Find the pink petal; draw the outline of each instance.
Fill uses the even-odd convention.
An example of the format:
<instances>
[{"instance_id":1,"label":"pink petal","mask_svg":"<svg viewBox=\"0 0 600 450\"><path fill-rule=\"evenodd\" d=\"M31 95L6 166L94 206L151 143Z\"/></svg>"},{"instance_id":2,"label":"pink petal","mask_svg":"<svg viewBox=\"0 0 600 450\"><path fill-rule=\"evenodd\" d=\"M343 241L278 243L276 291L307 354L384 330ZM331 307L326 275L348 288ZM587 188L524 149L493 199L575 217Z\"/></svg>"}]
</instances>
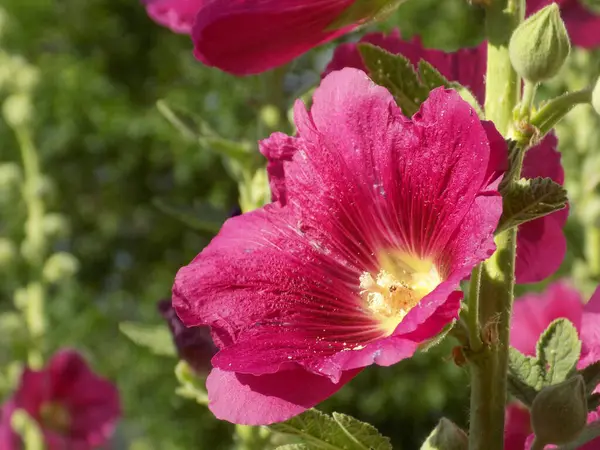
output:
<instances>
[{"instance_id":1,"label":"pink petal","mask_svg":"<svg viewBox=\"0 0 600 450\"><path fill-rule=\"evenodd\" d=\"M430 63L445 77L451 81L455 81L469 88L475 95L479 102L483 104L485 94L484 77L486 69L486 62L487 48L485 42L476 48L468 49L462 49L452 53L448 53L438 50L424 48L419 38L416 37L410 41L403 41L398 30L394 30L388 35L381 33L373 33L365 35L358 43L367 42L380 47L394 54L400 54L407 58L416 68L421 59ZM337 47L331 61L321 76L324 77L333 71L340 70L345 67L351 67L367 71L359 52L357 43L347 43Z\"/></svg>"},{"instance_id":2,"label":"pink petal","mask_svg":"<svg viewBox=\"0 0 600 450\"><path fill-rule=\"evenodd\" d=\"M329 26L352 4L353 0L213 0L204 3L198 12L192 32L196 58L206 64L237 75L244 75L262 72L286 63L316 46L333 39L352 30L357 24L352 24L337 30L328 30Z\"/></svg>"},{"instance_id":3,"label":"pink petal","mask_svg":"<svg viewBox=\"0 0 600 450\"><path fill-rule=\"evenodd\" d=\"M190 34L197 13L200 9L209 0L143 0L148 14L155 22L168 28L175 33Z\"/></svg>"},{"instance_id":4,"label":"pink petal","mask_svg":"<svg viewBox=\"0 0 600 450\"><path fill-rule=\"evenodd\" d=\"M524 354L535 355L536 344L539 337L552 321L558 318L568 318L581 333L582 327L582 320L583 304L580 294L566 283L561 281L550 284L543 293L532 293L524 295L515 301L511 326L511 345Z\"/></svg>"},{"instance_id":5,"label":"pink petal","mask_svg":"<svg viewBox=\"0 0 600 450\"><path fill-rule=\"evenodd\" d=\"M530 415L528 409L519 403L511 403L506 406L504 441L504 450L524 450L527 438L532 432L530 421Z\"/></svg>"},{"instance_id":6,"label":"pink petal","mask_svg":"<svg viewBox=\"0 0 600 450\"><path fill-rule=\"evenodd\" d=\"M270 137L259 142L260 151L268 159L267 170L272 196L272 201L278 201L285 206L286 200L284 161L290 162L297 149L298 144L295 138L275 132Z\"/></svg>"},{"instance_id":7,"label":"pink petal","mask_svg":"<svg viewBox=\"0 0 600 450\"><path fill-rule=\"evenodd\" d=\"M578 367L581 368L585 367L600 360L600 286L596 290L589 301L583 308L583 315L580 335L582 342L582 352Z\"/></svg>"},{"instance_id":8,"label":"pink petal","mask_svg":"<svg viewBox=\"0 0 600 450\"><path fill-rule=\"evenodd\" d=\"M517 238L516 283L531 283L538 282L550 276L558 270L566 254L566 239L562 230L568 217L568 209L565 208L552 214L521 225L518 232ZM564 170L560 162L561 154L556 150L557 140L554 134L550 133L543 139L541 143L527 151L525 156L522 175L527 178L548 177L561 185L564 181Z\"/></svg>"},{"instance_id":9,"label":"pink petal","mask_svg":"<svg viewBox=\"0 0 600 450\"><path fill-rule=\"evenodd\" d=\"M305 411L333 394L361 371L357 370L345 372L339 383L334 384L327 378L312 374L300 369L287 370L275 374L258 376L237 374L213 368L207 379L207 389L209 393L209 408L217 418L238 424L251 425L265 425L286 420Z\"/></svg>"}]
</instances>

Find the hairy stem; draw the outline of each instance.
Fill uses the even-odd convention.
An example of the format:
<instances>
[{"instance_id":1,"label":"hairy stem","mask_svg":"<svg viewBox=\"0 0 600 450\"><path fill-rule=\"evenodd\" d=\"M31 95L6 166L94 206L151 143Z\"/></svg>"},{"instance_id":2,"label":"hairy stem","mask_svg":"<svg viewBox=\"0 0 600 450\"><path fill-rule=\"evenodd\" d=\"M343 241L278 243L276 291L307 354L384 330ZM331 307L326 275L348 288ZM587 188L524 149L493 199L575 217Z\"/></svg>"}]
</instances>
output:
<instances>
[{"instance_id":1,"label":"hairy stem","mask_svg":"<svg viewBox=\"0 0 600 450\"><path fill-rule=\"evenodd\" d=\"M498 234L496 238L497 251L482 265L479 293L479 321L482 326L483 341L484 345L480 351L471 350L471 400L469 450L503 450L504 419L507 390L506 376L508 359L510 317L514 293L514 274L516 243L516 229L511 229ZM495 0L488 8L486 16L486 27L488 38L488 54L485 109L486 118L493 121L500 132L505 136L511 133L514 109L519 102L521 80L512 67L509 56L508 45L512 33L524 16L524 0ZM510 174L514 181L521 175L519 167Z\"/></svg>"}]
</instances>

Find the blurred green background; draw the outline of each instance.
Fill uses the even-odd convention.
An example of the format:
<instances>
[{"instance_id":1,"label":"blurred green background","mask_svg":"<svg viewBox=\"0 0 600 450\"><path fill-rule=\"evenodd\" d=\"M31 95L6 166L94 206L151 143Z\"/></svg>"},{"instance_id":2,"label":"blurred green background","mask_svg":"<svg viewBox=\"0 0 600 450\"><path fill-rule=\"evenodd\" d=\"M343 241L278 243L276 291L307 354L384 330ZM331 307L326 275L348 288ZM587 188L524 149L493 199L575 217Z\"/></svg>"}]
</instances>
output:
<instances>
[{"instance_id":1,"label":"blurred green background","mask_svg":"<svg viewBox=\"0 0 600 450\"><path fill-rule=\"evenodd\" d=\"M118 330L123 321L160 324L155 302L168 297L176 270L191 260L209 241L237 200L237 188L218 151L210 143L199 146L193 136L181 132L161 115L155 103L162 99L201 118L203 127L227 139L244 142L256 153L255 142L277 128L290 128L284 117L294 98L318 82L320 73L332 54L333 43L302 57L280 72L241 79L203 66L193 59L190 39L153 24L137 0L3 0L0 18L0 100L24 91L33 104L24 120L39 153L43 178L38 186L45 205L44 229L48 238L48 254L60 252L42 271L54 274L47 290L47 329L43 345L46 357L60 346L79 348L97 371L118 383L125 412L112 448L147 449L231 449L232 426L215 420L205 408L175 394L174 359L158 356L136 345ZM373 424L400 449L416 449L443 414L465 427L469 391L466 371L453 365L450 357L451 341L392 368L369 368L321 408L326 411L339 410ZM20 316L14 312L19 290L30 281L31 273L22 255L26 211L19 189L23 176L17 139L11 128L0 118L0 396L7 396L13 387L18 363L25 361L26 336ZM419 32L425 45L450 50L479 43L482 37L482 13L462 0L410 0L380 28L399 27L406 38ZM175 217L180 209L196 215L200 222L191 227ZM366 29L343 39L357 39Z\"/></svg>"}]
</instances>

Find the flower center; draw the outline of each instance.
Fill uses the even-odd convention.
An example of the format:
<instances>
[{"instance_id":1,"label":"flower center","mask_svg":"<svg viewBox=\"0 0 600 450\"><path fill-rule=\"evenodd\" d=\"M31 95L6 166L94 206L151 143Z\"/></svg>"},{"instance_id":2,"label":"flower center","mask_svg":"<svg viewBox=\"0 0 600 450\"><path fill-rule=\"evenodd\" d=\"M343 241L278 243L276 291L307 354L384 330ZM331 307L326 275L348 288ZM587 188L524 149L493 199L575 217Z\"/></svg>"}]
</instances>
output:
<instances>
[{"instance_id":1,"label":"flower center","mask_svg":"<svg viewBox=\"0 0 600 450\"><path fill-rule=\"evenodd\" d=\"M69 412L65 406L55 402L47 402L42 404L40 410L40 421L43 426L59 433L64 434L69 431L71 424L71 417Z\"/></svg>"},{"instance_id":2,"label":"flower center","mask_svg":"<svg viewBox=\"0 0 600 450\"><path fill-rule=\"evenodd\" d=\"M360 277L360 294L366 306L380 323L382 328L389 337L395 329L413 307L417 305L420 300L435 289L442 280L435 266L431 261L417 258L405 253L392 252L390 253L382 253L379 258L380 270L375 276L369 272L363 272Z\"/></svg>"}]
</instances>

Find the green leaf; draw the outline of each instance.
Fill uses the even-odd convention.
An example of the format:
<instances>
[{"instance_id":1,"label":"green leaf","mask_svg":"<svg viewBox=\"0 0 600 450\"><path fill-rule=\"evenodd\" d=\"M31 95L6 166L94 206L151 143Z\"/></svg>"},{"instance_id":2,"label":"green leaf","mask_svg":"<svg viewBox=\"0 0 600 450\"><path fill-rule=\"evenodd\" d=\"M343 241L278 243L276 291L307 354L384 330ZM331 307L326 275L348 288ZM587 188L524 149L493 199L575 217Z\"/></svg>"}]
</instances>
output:
<instances>
[{"instance_id":1,"label":"green leaf","mask_svg":"<svg viewBox=\"0 0 600 450\"><path fill-rule=\"evenodd\" d=\"M418 64L420 78L424 86L429 90L431 90L441 86L448 88L452 87L452 83L448 80L433 66L425 60L420 60Z\"/></svg>"},{"instance_id":2,"label":"green leaf","mask_svg":"<svg viewBox=\"0 0 600 450\"><path fill-rule=\"evenodd\" d=\"M346 434L350 438L358 444L357 448L365 448L371 450L391 450L392 448L389 438L382 436L375 427L367 423L362 422L350 416L344 414L333 412L332 414L333 418Z\"/></svg>"},{"instance_id":3,"label":"green leaf","mask_svg":"<svg viewBox=\"0 0 600 450\"><path fill-rule=\"evenodd\" d=\"M278 446L275 450L311 450L311 447L305 444L287 444L282 446Z\"/></svg>"},{"instance_id":4,"label":"green leaf","mask_svg":"<svg viewBox=\"0 0 600 450\"><path fill-rule=\"evenodd\" d=\"M567 379L568 375L574 370L580 357L581 345L576 328L568 319L561 318L552 322L540 337L538 341L536 353L540 366L546 368L545 380L545 384L548 385L559 383Z\"/></svg>"},{"instance_id":5,"label":"green leaf","mask_svg":"<svg viewBox=\"0 0 600 450\"><path fill-rule=\"evenodd\" d=\"M177 394L183 397L195 400L198 404L207 405L208 403L208 395L205 385L206 381L206 377L199 376L185 361L182 360L178 362L175 368L175 375L180 384L176 391Z\"/></svg>"},{"instance_id":6,"label":"green leaf","mask_svg":"<svg viewBox=\"0 0 600 450\"><path fill-rule=\"evenodd\" d=\"M446 337L453 329L456 321L452 321L451 323L447 324L439 334L433 338L423 342L418 346L419 351L426 352L430 350L441 343Z\"/></svg>"},{"instance_id":7,"label":"green leaf","mask_svg":"<svg viewBox=\"0 0 600 450\"><path fill-rule=\"evenodd\" d=\"M399 6L404 0L355 0L352 4L341 13L332 23L327 26L326 31L334 31L352 24L368 22L372 20L376 20L389 14Z\"/></svg>"},{"instance_id":8,"label":"green leaf","mask_svg":"<svg viewBox=\"0 0 600 450\"><path fill-rule=\"evenodd\" d=\"M225 221L229 215L226 211L216 208L206 202L193 207L187 207L175 205L164 199L154 198L153 205L163 213L181 222L187 226L197 231L213 234L217 234Z\"/></svg>"},{"instance_id":9,"label":"green leaf","mask_svg":"<svg viewBox=\"0 0 600 450\"><path fill-rule=\"evenodd\" d=\"M270 429L277 432L297 436L302 440L305 447L300 447L312 450L392 450L388 439L381 436L374 427L342 414L336 414L333 418L312 408L302 414L282 423L270 425Z\"/></svg>"},{"instance_id":10,"label":"green leaf","mask_svg":"<svg viewBox=\"0 0 600 450\"><path fill-rule=\"evenodd\" d=\"M531 406L535 397L544 384L544 369L536 358L524 355L517 350L511 347L509 351L508 378L508 388L510 393L525 404Z\"/></svg>"},{"instance_id":11,"label":"green leaf","mask_svg":"<svg viewBox=\"0 0 600 450\"><path fill-rule=\"evenodd\" d=\"M586 385L586 390L588 394L592 393L600 382L600 361L598 361L586 367L579 372L583 377L584 381Z\"/></svg>"},{"instance_id":12,"label":"green leaf","mask_svg":"<svg viewBox=\"0 0 600 450\"><path fill-rule=\"evenodd\" d=\"M146 348L156 355L176 357L177 353L172 338L171 334L167 326L162 324L156 325L146 324L126 321L119 324L119 330L132 341L137 345Z\"/></svg>"},{"instance_id":13,"label":"green leaf","mask_svg":"<svg viewBox=\"0 0 600 450\"><path fill-rule=\"evenodd\" d=\"M566 206L567 200L567 193L565 189L551 179L538 177L533 179L520 179L509 188L503 195L503 212L496 233L500 232L529 221L534 220L562 209Z\"/></svg>"},{"instance_id":14,"label":"green leaf","mask_svg":"<svg viewBox=\"0 0 600 450\"><path fill-rule=\"evenodd\" d=\"M443 417L438 424L430 434L419 450L468 450L468 438L465 432L450 420Z\"/></svg>"},{"instance_id":15,"label":"green leaf","mask_svg":"<svg viewBox=\"0 0 600 450\"><path fill-rule=\"evenodd\" d=\"M510 394L523 403L528 406L531 406L538 392L535 388L529 386L509 372L507 378L507 387Z\"/></svg>"},{"instance_id":16,"label":"green leaf","mask_svg":"<svg viewBox=\"0 0 600 450\"><path fill-rule=\"evenodd\" d=\"M406 58L401 55L395 55L379 47L366 43L361 43L358 46L362 58L369 72L371 79L376 83L388 89L395 99L404 114L409 117L418 111L421 104L427 97L429 93L429 89L421 83L415 70L411 62Z\"/></svg>"}]
</instances>

